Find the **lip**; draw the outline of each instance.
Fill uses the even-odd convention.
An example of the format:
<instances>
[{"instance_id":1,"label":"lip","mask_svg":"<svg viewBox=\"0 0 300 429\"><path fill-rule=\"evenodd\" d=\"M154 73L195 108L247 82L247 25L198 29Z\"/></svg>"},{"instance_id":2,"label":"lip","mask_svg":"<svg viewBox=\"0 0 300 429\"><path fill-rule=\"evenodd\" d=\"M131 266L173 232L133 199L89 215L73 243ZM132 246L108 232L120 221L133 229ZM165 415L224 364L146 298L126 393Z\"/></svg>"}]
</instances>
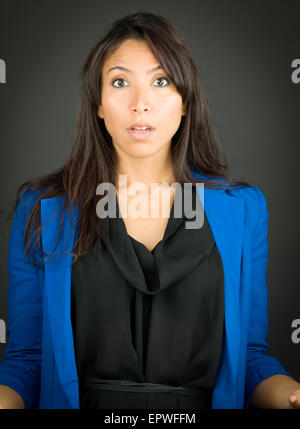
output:
<instances>
[{"instance_id":1,"label":"lip","mask_svg":"<svg viewBox=\"0 0 300 429\"><path fill-rule=\"evenodd\" d=\"M143 130L137 131L139 130L133 130L130 128L128 128L128 132L134 139L139 140L143 140L148 138L154 131L154 130L152 127L151 130Z\"/></svg>"},{"instance_id":2,"label":"lip","mask_svg":"<svg viewBox=\"0 0 300 429\"><path fill-rule=\"evenodd\" d=\"M129 130L134 127L147 127L152 129L150 130L154 130L154 128L151 124L145 123L135 123L131 124L128 128L128 130Z\"/></svg>"}]
</instances>

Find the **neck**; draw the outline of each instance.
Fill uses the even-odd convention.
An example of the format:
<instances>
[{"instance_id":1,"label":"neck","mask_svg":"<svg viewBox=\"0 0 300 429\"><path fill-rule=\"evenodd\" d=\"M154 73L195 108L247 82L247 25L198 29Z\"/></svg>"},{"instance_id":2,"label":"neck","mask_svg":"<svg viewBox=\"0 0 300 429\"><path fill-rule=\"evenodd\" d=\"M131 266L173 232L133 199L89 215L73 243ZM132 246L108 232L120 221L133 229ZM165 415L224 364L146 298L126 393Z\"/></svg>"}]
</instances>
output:
<instances>
[{"instance_id":1,"label":"neck","mask_svg":"<svg viewBox=\"0 0 300 429\"><path fill-rule=\"evenodd\" d=\"M139 182L146 186L148 191L152 190L151 189L151 184L156 183L161 184L165 183L170 185L177 181L173 172L172 164L155 166L152 164L147 167L144 165L130 165L125 167L123 166L117 169L117 173L115 183L116 188L128 188L133 184ZM120 175L124 175L126 177L120 177Z\"/></svg>"}]
</instances>

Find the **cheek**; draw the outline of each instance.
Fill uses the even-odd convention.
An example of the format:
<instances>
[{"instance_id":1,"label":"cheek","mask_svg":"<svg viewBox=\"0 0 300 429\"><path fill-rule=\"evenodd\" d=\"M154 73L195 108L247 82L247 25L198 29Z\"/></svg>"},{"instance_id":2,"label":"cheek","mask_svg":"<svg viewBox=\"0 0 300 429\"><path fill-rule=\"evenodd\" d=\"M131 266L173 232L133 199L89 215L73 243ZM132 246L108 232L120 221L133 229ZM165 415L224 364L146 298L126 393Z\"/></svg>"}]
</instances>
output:
<instances>
[{"instance_id":1,"label":"cheek","mask_svg":"<svg viewBox=\"0 0 300 429\"><path fill-rule=\"evenodd\" d=\"M125 109L124 108L124 95L123 97L123 102L121 94L117 94L108 90L103 89L102 96L102 100L101 111L103 116L105 127L108 132L113 139L119 139L123 133L123 129L126 123L123 123L125 119L124 116Z\"/></svg>"},{"instance_id":2,"label":"cheek","mask_svg":"<svg viewBox=\"0 0 300 429\"><path fill-rule=\"evenodd\" d=\"M174 102L165 105L165 110L161 111L160 129L164 138L164 139L168 140L174 136L180 125L182 118L182 105L181 100L177 98L172 101ZM167 117L167 122L165 121Z\"/></svg>"},{"instance_id":3,"label":"cheek","mask_svg":"<svg viewBox=\"0 0 300 429\"><path fill-rule=\"evenodd\" d=\"M111 113L112 112L117 111L120 109L120 105L124 104L125 99L126 95L119 92L118 91L117 89L113 89L109 87L105 86L102 90L102 103L104 114L107 115Z\"/></svg>"},{"instance_id":4,"label":"cheek","mask_svg":"<svg viewBox=\"0 0 300 429\"><path fill-rule=\"evenodd\" d=\"M103 102L103 105L104 113L108 115L113 115L115 112L120 110L120 100L119 100L115 97L113 97L107 96Z\"/></svg>"},{"instance_id":5,"label":"cheek","mask_svg":"<svg viewBox=\"0 0 300 429\"><path fill-rule=\"evenodd\" d=\"M177 115L181 115L182 104L182 100L181 97L176 94L172 94L172 95L163 98L159 104L163 110L170 113L171 114Z\"/></svg>"},{"instance_id":6,"label":"cheek","mask_svg":"<svg viewBox=\"0 0 300 429\"><path fill-rule=\"evenodd\" d=\"M182 115L182 102L181 98L177 96L174 96L164 100L159 106L160 115L161 121L161 123L166 123L166 119L168 124L168 128L171 128L178 127L181 121Z\"/></svg>"},{"instance_id":7,"label":"cheek","mask_svg":"<svg viewBox=\"0 0 300 429\"><path fill-rule=\"evenodd\" d=\"M104 119L105 125L110 134L114 133L117 131L118 125L122 122L122 118L124 114L124 106L121 102L117 100L113 97L106 96L105 99L103 96L102 105L102 114L104 115ZM114 131L115 128L115 132Z\"/></svg>"}]
</instances>

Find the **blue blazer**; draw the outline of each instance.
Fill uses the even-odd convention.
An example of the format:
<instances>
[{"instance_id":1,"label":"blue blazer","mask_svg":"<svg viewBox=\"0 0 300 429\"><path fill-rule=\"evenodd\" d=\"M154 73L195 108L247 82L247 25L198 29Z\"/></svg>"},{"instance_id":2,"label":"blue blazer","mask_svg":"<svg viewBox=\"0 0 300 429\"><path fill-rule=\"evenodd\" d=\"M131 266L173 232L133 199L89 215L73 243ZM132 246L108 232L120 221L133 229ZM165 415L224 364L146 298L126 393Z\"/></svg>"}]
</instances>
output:
<instances>
[{"instance_id":1,"label":"blue blazer","mask_svg":"<svg viewBox=\"0 0 300 429\"><path fill-rule=\"evenodd\" d=\"M66 210L61 237L58 237L59 222L65 196L41 199L42 249L48 254L53 251L58 241L56 252L38 269L29 263L24 255L23 242L24 227L30 211L38 196L37 191L27 190L15 212L10 235L8 263L9 284L8 289L8 343L5 349L3 362L0 366L0 384L9 386L21 395L27 408L68 409L79 408L78 376L76 367L70 309L72 257L71 253L74 240L78 209L75 205L72 216ZM289 374L276 358L265 354L269 346L266 342L268 326L266 273L268 256L268 214L265 197L260 189L253 187L230 190L212 190L204 187L204 193L198 192L223 262L225 295L225 332L216 382L212 396L212 409L238 409L251 407L250 400L255 387L263 380L275 374Z\"/></svg>"}]
</instances>

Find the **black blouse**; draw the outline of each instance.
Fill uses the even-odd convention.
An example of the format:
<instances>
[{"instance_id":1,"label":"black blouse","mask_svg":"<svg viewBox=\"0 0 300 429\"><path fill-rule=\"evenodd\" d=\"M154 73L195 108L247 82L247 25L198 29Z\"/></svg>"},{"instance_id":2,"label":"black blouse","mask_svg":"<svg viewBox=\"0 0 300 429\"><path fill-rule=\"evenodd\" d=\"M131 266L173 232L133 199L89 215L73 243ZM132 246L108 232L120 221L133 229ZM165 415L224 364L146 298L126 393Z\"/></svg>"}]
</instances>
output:
<instances>
[{"instance_id":1,"label":"black blouse","mask_svg":"<svg viewBox=\"0 0 300 429\"><path fill-rule=\"evenodd\" d=\"M198 193L193 186L192 207L184 212L184 198L182 198L182 217L175 217L173 204L164 236L151 252L143 244L127 234L126 226L120 214L117 198L117 217L101 219L103 245L99 239L96 244L81 261L77 261L72 267L71 312L79 386L80 408L188 408L211 409L211 396L215 383L224 332L224 288L223 265L205 214L203 226L197 229L187 229L184 221L191 221L191 209L195 210Z\"/></svg>"}]
</instances>

